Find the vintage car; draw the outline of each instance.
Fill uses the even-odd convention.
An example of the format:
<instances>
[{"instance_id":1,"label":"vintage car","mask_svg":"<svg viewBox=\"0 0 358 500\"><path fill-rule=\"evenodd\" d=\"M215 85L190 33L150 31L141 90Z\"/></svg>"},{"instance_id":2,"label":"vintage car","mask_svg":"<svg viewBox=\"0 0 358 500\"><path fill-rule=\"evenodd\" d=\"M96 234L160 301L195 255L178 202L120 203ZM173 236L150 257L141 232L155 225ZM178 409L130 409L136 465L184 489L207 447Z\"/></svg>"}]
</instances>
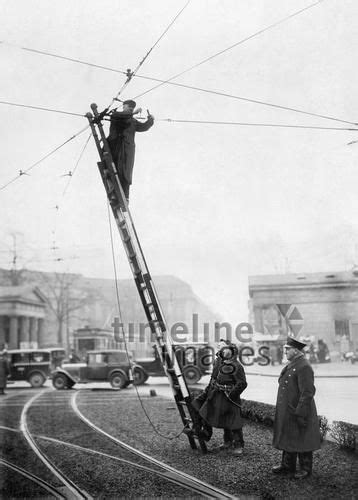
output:
<instances>
[{"instance_id":1,"label":"vintage car","mask_svg":"<svg viewBox=\"0 0 358 500\"><path fill-rule=\"evenodd\" d=\"M130 368L139 368L133 361L129 361L126 350L96 350L94 351L87 351L86 362L63 363L62 366L53 371L51 376L53 385L56 389L68 389L72 387L77 383L109 382L114 389L121 389L128 386L131 382L129 372Z\"/></svg>"},{"instance_id":2,"label":"vintage car","mask_svg":"<svg viewBox=\"0 0 358 500\"><path fill-rule=\"evenodd\" d=\"M61 365L65 357L65 349L54 347L56 348L18 349L7 351L7 356L9 363L10 371L9 378L9 382L27 381L33 388L38 388L42 386L50 376L51 372Z\"/></svg>"},{"instance_id":3,"label":"vintage car","mask_svg":"<svg viewBox=\"0 0 358 500\"><path fill-rule=\"evenodd\" d=\"M196 384L204 375L211 374L214 355L213 349L208 344L202 343L192 343L190 344L175 344L173 347L177 358L182 370L185 379L188 384ZM147 358L136 358L137 365L133 371L134 384L139 385L145 383L149 376L153 377L160 376L166 376L158 353L157 347L153 345L153 357Z\"/></svg>"}]
</instances>

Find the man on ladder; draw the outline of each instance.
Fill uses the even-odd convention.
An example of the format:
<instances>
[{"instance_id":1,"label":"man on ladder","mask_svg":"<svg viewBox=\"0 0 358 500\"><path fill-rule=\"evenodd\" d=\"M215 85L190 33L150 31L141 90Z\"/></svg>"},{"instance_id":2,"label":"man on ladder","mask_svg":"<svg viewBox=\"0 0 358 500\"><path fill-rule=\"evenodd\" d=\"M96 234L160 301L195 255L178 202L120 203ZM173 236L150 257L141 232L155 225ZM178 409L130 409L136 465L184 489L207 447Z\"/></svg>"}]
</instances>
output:
<instances>
[{"instance_id":1,"label":"man on ladder","mask_svg":"<svg viewBox=\"0 0 358 500\"><path fill-rule=\"evenodd\" d=\"M109 135L107 139L108 143L118 174L119 180L128 203L129 197L129 189L132 182L133 169L135 156L135 143L134 138L136 132L143 132L149 130L152 126L154 122L154 118L147 109L148 116L145 122L138 121L133 116L141 112L141 108L136 108L136 102L132 100L127 100L123 102L123 111L115 111L110 114L111 121Z\"/></svg>"}]
</instances>

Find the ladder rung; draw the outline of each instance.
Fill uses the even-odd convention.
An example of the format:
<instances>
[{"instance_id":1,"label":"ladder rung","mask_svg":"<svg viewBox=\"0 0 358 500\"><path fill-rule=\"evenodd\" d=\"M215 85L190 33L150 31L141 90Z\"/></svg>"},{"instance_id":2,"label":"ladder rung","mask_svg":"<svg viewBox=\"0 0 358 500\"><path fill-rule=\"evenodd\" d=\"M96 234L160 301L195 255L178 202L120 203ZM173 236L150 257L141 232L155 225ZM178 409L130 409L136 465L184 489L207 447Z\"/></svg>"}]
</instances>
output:
<instances>
[{"instance_id":1,"label":"ladder rung","mask_svg":"<svg viewBox=\"0 0 358 500\"><path fill-rule=\"evenodd\" d=\"M186 402L184 401L178 401L176 402L177 404L178 405L186 407L188 406Z\"/></svg>"}]
</instances>

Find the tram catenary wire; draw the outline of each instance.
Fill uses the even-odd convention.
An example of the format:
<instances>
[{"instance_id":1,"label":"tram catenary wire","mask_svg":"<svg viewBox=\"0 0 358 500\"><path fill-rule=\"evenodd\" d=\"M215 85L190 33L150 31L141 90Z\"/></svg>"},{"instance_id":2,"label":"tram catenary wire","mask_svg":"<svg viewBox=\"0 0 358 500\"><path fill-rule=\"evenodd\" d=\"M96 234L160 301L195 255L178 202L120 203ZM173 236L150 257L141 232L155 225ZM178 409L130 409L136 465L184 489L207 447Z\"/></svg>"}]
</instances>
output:
<instances>
[{"instance_id":1,"label":"tram catenary wire","mask_svg":"<svg viewBox=\"0 0 358 500\"><path fill-rule=\"evenodd\" d=\"M301 110L297 108L280 105L256 99L252 99L223 92L172 82L172 80L184 74L229 50L280 24L297 15L323 2L325 0L320 0L300 10L247 37L194 65L180 73L166 80L161 80L157 78L136 74L134 77L160 82L160 84L135 97L138 98L151 91L165 84L171 85L230 98L252 103L303 114L320 118L337 121L353 125L357 125L355 122L349 121L326 115ZM23 47L0 40L0 43L5 43L19 48L24 50L81 64L96 68L123 74L127 75L128 71L119 70L105 66L87 62L81 60L31 48Z\"/></svg>"},{"instance_id":2,"label":"tram catenary wire","mask_svg":"<svg viewBox=\"0 0 358 500\"><path fill-rule=\"evenodd\" d=\"M303 129L320 130L343 131L358 131L358 128L351 127L327 127L319 126L301 125L287 124L265 123L235 122L214 121L206 120L188 120L165 118L157 118L156 121L160 121L172 123L182 123L223 125L240 126L274 128ZM70 141L88 129L88 125L86 127L71 137L28 168L24 170L20 170L20 174L0 187L0 191L1 191L46 159ZM37 107L29 105L20 105L15 103L0 101L0 104L5 104L15 106L20 106L25 108L49 111L56 113L62 113L62 111L53 109ZM358 127L357 123L342 120L331 117L325 117L325 118L345 123L351 124ZM77 116L84 117L84 115L76 113L69 113ZM298 112L311 115L313 114L295 110ZM349 145L353 144L357 141L353 141L347 144ZM67 111L63 113L69 114Z\"/></svg>"},{"instance_id":3,"label":"tram catenary wire","mask_svg":"<svg viewBox=\"0 0 358 500\"><path fill-rule=\"evenodd\" d=\"M61 144L52 150L47 154L39 160L32 164L31 166L24 170L20 170L20 172L17 176L0 187L0 191L4 190L7 187L18 179L23 175L26 174L41 163L46 159L56 152L61 148L87 130L88 130L89 126L87 124L87 126L80 130L80 131L73 135Z\"/></svg>"},{"instance_id":4,"label":"tram catenary wire","mask_svg":"<svg viewBox=\"0 0 358 500\"><path fill-rule=\"evenodd\" d=\"M260 35L269 30L276 27L281 24L305 11L310 9L315 6L324 1L325 0L319 0L314 3L289 15L282 19L262 29L226 48L203 60L175 75L169 79L137 96L135 98L141 97L144 95L168 82L181 76L211 60L244 43L250 40L255 37Z\"/></svg>"},{"instance_id":5,"label":"tram catenary wire","mask_svg":"<svg viewBox=\"0 0 358 500\"><path fill-rule=\"evenodd\" d=\"M344 131L358 131L358 127L358 123L338 119L330 117L330 119L341 122L354 125L357 128L351 127L330 127L318 126L275 123L259 123L223 121L205 120L190 120L167 118L156 118L156 122L163 121L161 122L182 123L205 124L227 125L265 127L280 128L291 128L304 129L321 130ZM10 102L0 101L0 104L5 104L15 106L20 106L25 108L48 111L56 113L62 113L71 114L77 116L84 117L84 114L63 112L60 110L38 107ZM138 121L145 118L137 117ZM104 121L111 121L108 119L104 118ZM27 170L23 171L27 173Z\"/></svg>"},{"instance_id":6,"label":"tram catenary wire","mask_svg":"<svg viewBox=\"0 0 358 500\"><path fill-rule=\"evenodd\" d=\"M163 32L138 64L133 71L129 70L126 71L127 78L125 82L117 93L116 97L112 99L112 102L110 106L114 103L114 101L118 100L119 96L127 85L128 85L131 80L133 76L135 76L138 71L145 61L149 56L152 51L158 44L178 18L186 8L189 4L191 0L188 0L184 7L182 8Z\"/></svg>"}]
</instances>

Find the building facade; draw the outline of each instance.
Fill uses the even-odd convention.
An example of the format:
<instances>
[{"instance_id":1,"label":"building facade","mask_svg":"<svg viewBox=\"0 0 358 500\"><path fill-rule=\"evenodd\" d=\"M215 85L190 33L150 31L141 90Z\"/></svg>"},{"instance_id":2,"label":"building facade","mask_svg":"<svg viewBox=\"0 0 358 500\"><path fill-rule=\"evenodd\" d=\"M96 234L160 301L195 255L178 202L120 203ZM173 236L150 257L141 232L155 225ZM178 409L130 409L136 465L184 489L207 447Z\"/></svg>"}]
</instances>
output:
<instances>
[{"instance_id":1,"label":"building facade","mask_svg":"<svg viewBox=\"0 0 358 500\"><path fill-rule=\"evenodd\" d=\"M75 345L75 332L77 332L77 341L82 330L98 333L99 340L104 336L110 346L110 336L114 336L113 325L114 319L119 317L123 325L122 329L128 342L128 348L139 356L151 355L154 341L134 281L130 279L118 280L117 284L119 297L118 304L115 282L111 279L88 278L81 275L61 273L41 273L34 271L22 272L23 286L12 286L8 276L8 271L0 269L0 284L5 286L0 286L0 344L6 344L8 348L62 347L68 350ZM154 280L168 328L179 323L186 326L188 333L186 341L202 341L204 324L210 325L209 331L214 333L214 323L221 320L195 294L189 284L174 276L154 276ZM198 332L197 338L193 338L193 326L195 318ZM123 342L116 342L116 346L123 348Z\"/></svg>"},{"instance_id":2,"label":"building facade","mask_svg":"<svg viewBox=\"0 0 358 500\"><path fill-rule=\"evenodd\" d=\"M46 312L46 299L37 287L34 288L26 286L0 286L0 345L12 349L36 348L46 345L46 333L44 323Z\"/></svg>"},{"instance_id":3,"label":"building facade","mask_svg":"<svg viewBox=\"0 0 358 500\"><path fill-rule=\"evenodd\" d=\"M250 319L256 331L274 334L278 333L286 334L289 326L296 337L314 337L316 343L320 339L324 339L331 351L339 351L342 337L347 336L351 350L358 348L358 274L356 270L342 272L295 274L253 276L249 276L249 301Z\"/></svg>"}]
</instances>

